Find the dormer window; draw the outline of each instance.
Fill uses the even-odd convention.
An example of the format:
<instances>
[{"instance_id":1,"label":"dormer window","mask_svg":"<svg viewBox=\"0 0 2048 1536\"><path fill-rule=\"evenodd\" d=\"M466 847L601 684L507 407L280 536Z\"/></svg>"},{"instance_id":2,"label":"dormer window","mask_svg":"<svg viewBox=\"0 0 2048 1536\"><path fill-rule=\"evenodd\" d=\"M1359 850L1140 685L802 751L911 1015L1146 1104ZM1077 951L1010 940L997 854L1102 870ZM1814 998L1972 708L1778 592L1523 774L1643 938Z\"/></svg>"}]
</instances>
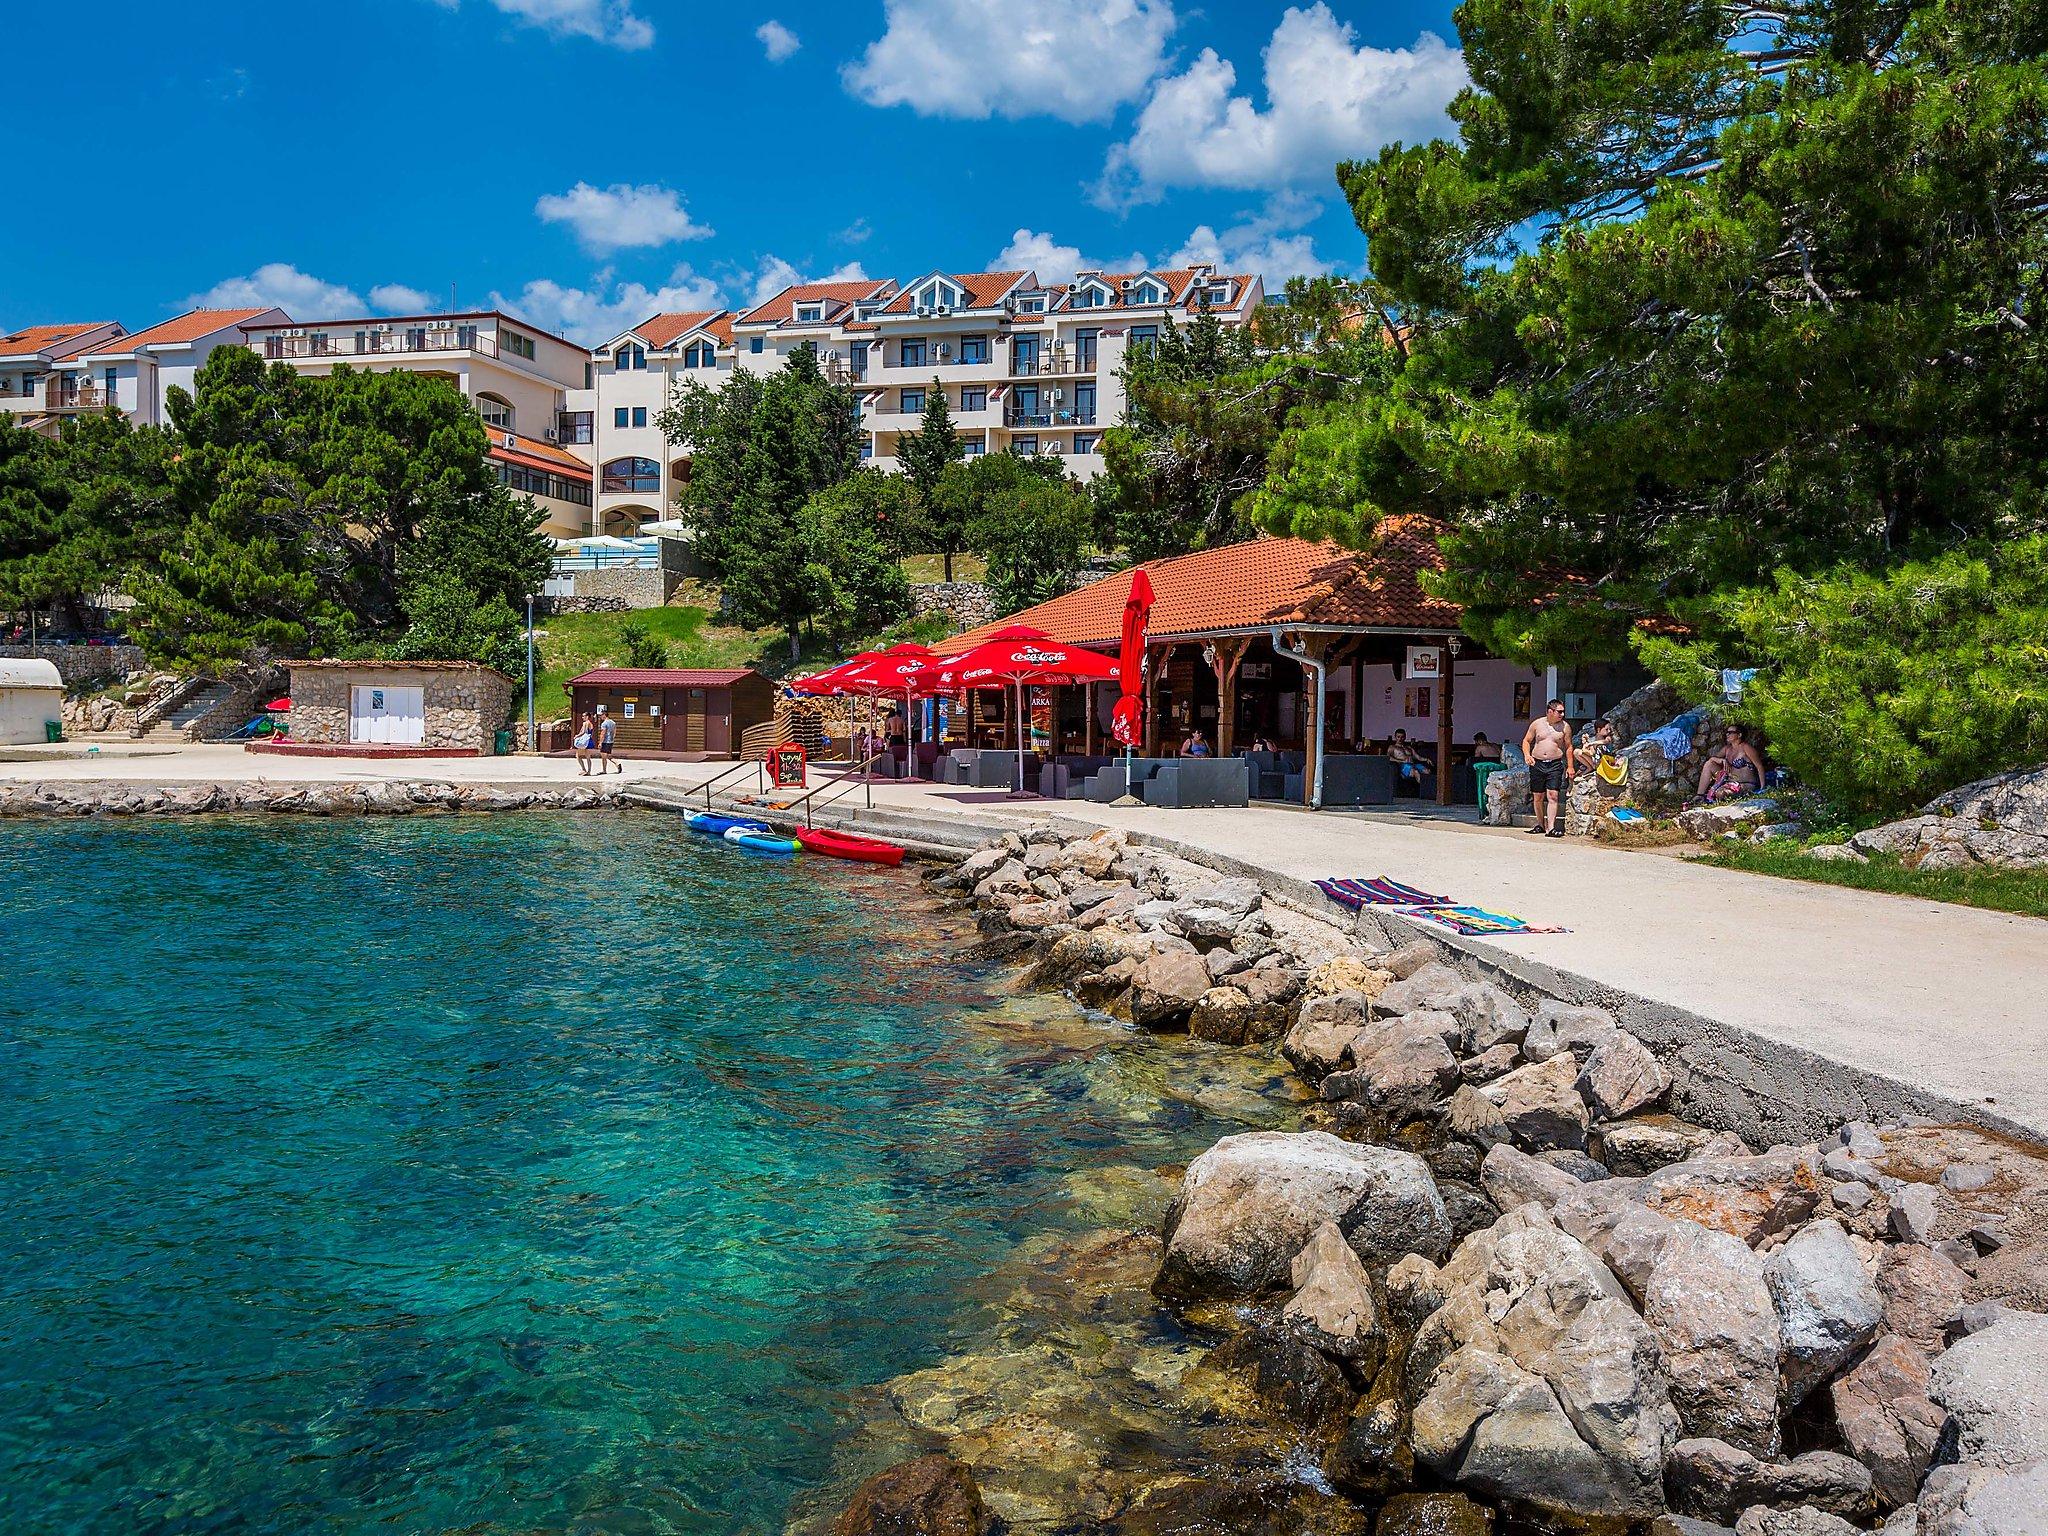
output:
<instances>
[{"instance_id":1,"label":"dormer window","mask_svg":"<svg viewBox=\"0 0 2048 1536\"><path fill-rule=\"evenodd\" d=\"M697 341L685 346L682 353L683 366L687 369L712 368L716 366L716 355L714 345L707 341Z\"/></svg>"},{"instance_id":2,"label":"dormer window","mask_svg":"<svg viewBox=\"0 0 2048 1536\"><path fill-rule=\"evenodd\" d=\"M1148 279L1132 284L1128 296L1128 302L1147 305L1163 303L1165 299L1164 290L1156 283Z\"/></svg>"},{"instance_id":3,"label":"dormer window","mask_svg":"<svg viewBox=\"0 0 2048 1536\"><path fill-rule=\"evenodd\" d=\"M644 371L646 364L645 349L636 342L625 342L618 347L615 354L614 365L615 371Z\"/></svg>"},{"instance_id":4,"label":"dormer window","mask_svg":"<svg viewBox=\"0 0 2048 1536\"><path fill-rule=\"evenodd\" d=\"M804 304L795 307L795 318L798 323L822 323L824 316L823 304Z\"/></svg>"},{"instance_id":5,"label":"dormer window","mask_svg":"<svg viewBox=\"0 0 2048 1536\"><path fill-rule=\"evenodd\" d=\"M1030 295L1017 300L1019 312L1031 314L1043 314L1046 309L1046 299L1044 295Z\"/></svg>"}]
</instances>

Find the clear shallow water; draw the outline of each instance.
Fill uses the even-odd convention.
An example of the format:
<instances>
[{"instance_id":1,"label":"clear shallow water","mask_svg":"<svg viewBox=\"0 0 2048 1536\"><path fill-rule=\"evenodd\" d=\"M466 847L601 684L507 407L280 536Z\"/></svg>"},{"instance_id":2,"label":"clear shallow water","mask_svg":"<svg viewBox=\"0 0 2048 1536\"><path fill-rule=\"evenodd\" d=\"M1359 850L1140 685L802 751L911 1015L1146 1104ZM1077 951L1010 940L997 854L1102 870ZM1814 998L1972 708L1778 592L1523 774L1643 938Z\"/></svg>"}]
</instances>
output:
<instances>
[{"instance_id":1,"label":"clear shallow water","mask_svg":"<svg viewBox=\"0 0 2048 1536\"><path fill-rule=\"evenodd\" d=\"M1158 1048L1004 1000L998 975L957 958L971 935L901 875L822 861L772 863L694 841L666 816L563 815L394 820L12 823L0 838L0 1515L16 1531L770 1532L825 1474L859 1388L939 1359L969 1325L961 1300L1022 1238L1075 1219L1063 1184L1072 1170L1181 1160L1233 1127L1229 1114L1158 1098Z\"/></svg>"}]
</instances>

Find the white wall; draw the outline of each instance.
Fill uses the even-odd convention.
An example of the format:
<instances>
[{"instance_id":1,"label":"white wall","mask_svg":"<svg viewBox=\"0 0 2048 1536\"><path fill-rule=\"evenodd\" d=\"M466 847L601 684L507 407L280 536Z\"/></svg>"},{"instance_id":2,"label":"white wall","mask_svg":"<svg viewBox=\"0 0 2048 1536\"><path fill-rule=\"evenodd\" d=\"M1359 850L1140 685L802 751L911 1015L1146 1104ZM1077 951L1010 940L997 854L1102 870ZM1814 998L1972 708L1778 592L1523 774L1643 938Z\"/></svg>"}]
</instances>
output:
<instances>
[{"instance_id":1,"label":"white wall","mask_svg":"<svg viewBox=\"0 0 2048 1536\"><path fill-rule=\"evenodd\" d=\"M62 688L55 688L0 685L0 744L42 743L46 738L45 721L61 719Z\"/></svg>"},{"instance_id":2,"label":"white wall","mask_svg":"<svg viewBox=\"0 0 2048 1536\"><path fill-rule=\"evenodd\" d=\"M1484 731L1493 741L1519 741L1529 721L1515 718L1513 707L1515 682L1527 681L1532 709L1541 709L1542 672L1499 660L1462 660L1457 663L1453 704L1454 742L1469 743L1475 731ZM1441 681L1405 682L1397 678L1393 666L1369 665L1362 668L1365 735L1382 741L1403 727L1411 738L1435 739L1437 732L1436 712L1441 706ZM1427 686L1430 696L1430 713L1411 717L1404 712L1407 691ZM1344 666L1334 670L1343 673L1347 689L1351 668ZM1332 722L1340 717L1333 707Z\"/></svg>"}]
</instances>

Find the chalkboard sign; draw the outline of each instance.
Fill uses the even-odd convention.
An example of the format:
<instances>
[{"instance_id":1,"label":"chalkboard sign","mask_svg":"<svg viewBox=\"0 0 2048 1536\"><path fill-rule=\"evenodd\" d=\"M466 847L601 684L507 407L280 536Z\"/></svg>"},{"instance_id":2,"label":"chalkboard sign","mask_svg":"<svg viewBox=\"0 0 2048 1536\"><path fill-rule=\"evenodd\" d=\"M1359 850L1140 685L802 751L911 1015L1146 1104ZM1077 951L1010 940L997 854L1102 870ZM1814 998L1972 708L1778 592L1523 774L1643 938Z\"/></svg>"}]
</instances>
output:
<instances>
[{"instance_id":1,"label":"chalkboard sign","mask_svg":"<svg viewBox=\"0 0 2048 1536\"><path fill-rule=\"evenodd\" d=\"M800 744L786 743L771 750L768 760L771 781L776 789L804 788L806 759L805 750Z\"/></svg>"}]
</instances>

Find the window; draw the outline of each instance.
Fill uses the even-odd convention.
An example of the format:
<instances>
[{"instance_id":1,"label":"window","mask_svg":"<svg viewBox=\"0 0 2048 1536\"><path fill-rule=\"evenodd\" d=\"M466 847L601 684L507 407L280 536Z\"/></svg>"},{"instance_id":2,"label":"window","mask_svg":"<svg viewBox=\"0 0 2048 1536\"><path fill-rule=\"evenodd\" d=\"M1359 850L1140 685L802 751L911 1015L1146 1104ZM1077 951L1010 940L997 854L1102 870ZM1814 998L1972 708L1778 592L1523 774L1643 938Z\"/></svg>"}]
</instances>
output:
<instances>
[{"instance_id":1,"label":"window","mask_svg":"<svg viewBox=\"0 0 2048 1536\"><path fill-rule=\"evenodd\" d=\"M988 391L985 387L964 388L961 392L961 412L980 411L987 408Z\"/></svg>"},{"instance_id":2,"label":"window","mask_svg":"<svg viewBox=\"0 0 2048 1536\"><path fill-rule=\"evenodd\" d=\"M690 369L711 368L716 366L715 348L712 343L700 341L688 345L683 352L683 366Z\"/></svg>"},{"instance_id":3,"label":"window","mask_svg":"<svg viewBox=\"0 0 2048 1536\"><path fill-rule=\"evenodd\" d=\"M645 350L637 343L629 342L620 346L616 351L614 365L615 371L640 371L645 369Z\"/></svg>"},{"instance_id":4,"label":"window","mask_svg":"<svg viewBox=\"0 0 2048 1536\"><path fill-rule=\"evenodd\" d=\"M960 445L963 455L967 457L974 457L983 455L986 448L985 436L978 436L969 438L963 438Z\"/></svg>"},{"instance_id":5,"label":"window","mask_svg":"<svg viewBox=\"0 0 2048 1536\"><path fill-rule=\"evenodd\" d=\"M106 395L109 399L115 394L117 379L117 370L111 366L103 370L103 384Z\"/></svg>"},{"instance_id":6,"label":"window","mask_svg":"<svg viewBox=\"0 0 2048 1536\"><path fill-rule=\"evenodd\" d=\"M628 457L610 461L603 466L601 488L607 492L655 493L660 490L660 466L655 460L639 457Z\"/></svg>"},{"instance_id":7,"label":"window","mask_svg":"<svg viewBox=\"0 0 2048 1536\"><path fill-rule=\"evenodd\" d=\"M764 350L762 337L757 335L750 338L749 349L751 354L761 354Z\"/></svg>"},{"instance_id":8,"label":"window","mask_svg":"<svg viewBox=\"0 0 2048 1536\"><path fill-rule=\"evenodd\" d=\"M1032 295L1021 299L1018 306L1021 313L1040 314L1045 313L1046 305L1046 298L1042 295Z\"/></svg>"},{"instance_id":9,"label":"window","mask_svg":"<svg viewBox=\"0 0 2048 1536\"><path fill-rule=\"evenodd\" d=\"M593 389L593 364L587 359L583 365L583 386L585 390Z\"/></svg>"},{"instance_id":10,"label":"window","mask_svg":"<svg viewBox=\"0 0 2048 1536\"><path fill-rule=\"evenodd\" d=\"M982 336L969 336L963 338L960 345L960 359L963 364L986 364L989 360L988 338Z\"/></svg>"},{"instance_id":11,"label":"window","mask_svg":"<svg viewBox=\"0 0 2048 1536\"><path fill-rule=\"evenodd\" d=\"M1073 442L1073 452L1077 455L1092 455L1096 449L1097 437L1092 434L1082 434L1076 433Z\"/></svg>"},{"instance_id":12,"label":"window","mask_svg":"<svg viewBox=\"0 0 2048 1536\"><path fill-rule=\"evenodd\" d=\"M924 338L907 338L900 343L899 364L905 367L921 367L927 364L927 344Z\"/></svg>"},{"instance_id":13,"label":"window","mask_svg":"<svg viewBox=\"0 0 2048 1536\"><path fill-rule=\"evenodd\" d=\"M1129 302L1139 304L1157 304L1163 302L1165 295L1158 285L1148 280L1134 285L1129 294Z\"/></svg>"},{"instance_id":14,"label":"window","mask_svg":"<svg viewBox=\"0 0 2048 1536\"><path fill-rule=\"evenodd\" d=\"M1158 342L1158 327L1153 325L1132 326L1128 333L1128 346L1130 350L1149 349Z\"/></svg>"},{"instance_id":15,"label":"window","mask_svg":"<svg viewBox=\"0 0 2048 1536\"><path fill-rule=\"evenodd\" d=\"M925 391L921 389L905 389L900 392L900 410L905 414L920 414L924 411L926 398Z\"/></svg>"},{"instance_id":16,"label":"window","mask_svg":"<svg viewBox=\"0 0 2048 1536\"><path fill-rule=\"evenodd\" d=\"M648 417L647 408L643 406L632 407L632 427L637 428L645 428L648 423Z\"/></svg>"},{"instance_id":17,"label":"window","mask_svg":"<svg viewBox=\"0 0 2048 1536\"><path fill-rule=\"evenodd\" d=\"M499 335L500 350L531 360L536 357L536 345L533 339L517 333L500 329Z\"/></svg>"},{"instance_id":18,"label":"window","mask_svg":"<svg viewBox=\"0 0 2048 1536\"><path fill-rule=\"evenodd\" d=\"M627 407L617 407L614 412L614 428L623 429L629 425L629 412Z\"/></svg>"},{"instance_id":19,"label":"window","mask_svg":"<svg viewBox=\"0 0 2048 1536\"><path fill-rule=\"evenodd\" d=\"M1087 308L1100 307L1104 302L1104 297L1101 291L1091 286L1084 288L1071 298L1070 308Z\"/></svg>"},{"instance_id":20,"label":"window","mask_svg":"<svg viewBox=\"0 0 2048 1536\"><path fill-rule=\"evenodd\" d=\"M487 426L501 430L512 430L514 423L513 411L509 403L497 397L486 395L479 395L476 402L479 412Z\"/></svg>"},{"instance_id":21,"label":"window","mask_svg":"<svg viewBox=\"0 0 2048 1536\"><path fill-rule=\"evenodd\" d=\"M1021 456L1036 456L1039 446L1038 437L1034 434L1023 434L1012 438L1011 449L1012 453Z\"/></svg>"},{"instance_id":22,"label":"window","mask_svg":"<svg viewBox=\"0 0 2048 1536\"><path fill-rule=\"evenodd\" d=\"M564 411L557 414L556 438L560 443L585 445L593 441L593 412L570 412Z\"/></svg>"},{"instance_id":23,"label":"window","mask_svg":"<svg viewBox=\"0 0 2048 1536\"><path fill-rule=\"evenodd\" d=\"M863 438L860 445L860 458L867 461L873 457L873 445L871 439Z\"/></svg>"},{"instance_id":24,"label":"window","mask_svg":"<svg viewBox=\"0 0 2048 1536\"><path fill-rule=\"evenodd\" d=\"M499 481L517 491L583 506L589 506L592 500L590 483L586 480L575 480L517 465L501 463L496 467Z\"/></svg>"},{"instance_id":25,"label":"window","mask_svg":"<svg viewBox=\"0 0 2048 1536\"><path fill-rule=\"evenodd\" d=\"M1075 330L1074 339L1078 366L1084 370L1091 370L1096 366L1100 330L1092 327Z\"/></svg>"},{"instance_id":26,"label":"window","mask_svg":"<svg viewBox=\"0 0 2048 1536\"><path fill-rule=\"evenodd\" d=\"M798 323L820 323L823 319L823 306L818 304L796 306L795 313L795 318Z\"/></svg>"}]
</instances>

